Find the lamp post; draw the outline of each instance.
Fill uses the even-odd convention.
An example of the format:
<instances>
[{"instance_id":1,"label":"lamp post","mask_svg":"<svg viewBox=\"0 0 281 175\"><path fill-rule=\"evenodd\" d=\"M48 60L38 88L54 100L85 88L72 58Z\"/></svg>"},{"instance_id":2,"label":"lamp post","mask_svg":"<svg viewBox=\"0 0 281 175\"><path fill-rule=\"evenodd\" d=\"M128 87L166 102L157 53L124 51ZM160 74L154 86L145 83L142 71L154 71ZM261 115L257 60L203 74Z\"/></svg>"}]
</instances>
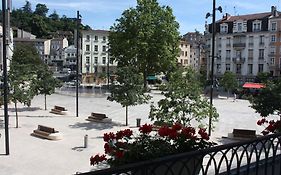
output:
<instances>
[{"instance_id":1,"label":"lamp post","mask_svg":"<svg viewBox=\"0 0 281 175\"><path fill-rule=\"evenodd\" d=\"M78 92L79 84L78 86L79 80L79 56L80 58L79 49L80 49L79 46L79 34L80 20L81 14L80 16L79 11L77 11L77 26L76 41L76 117L78 117Z\"/></svg>"},{"instance_id":2,"label":"lamp post","mask_svg":"<svg viewBox=\"0 0 281 175\"><path fill-rule=\"evenodd\" d=\"M107 57L108 55L107 64L107 89L109 92L110 75L110 71L109 68L110 58L109 47L108 45L107 55L108 53Z\"/></svg>"},{"instance_id":3,"label":"lamp post","mask_svg":"<svg viewBox=\"0 0 281 175\"><path fill-rule=\"evenodd\" d=\"M8 107L8 91L7 72L7 54L6 50L7 42L7 35L6 12L6 0L2 0L2 26L3 42L3 46L2 44L3 49L3 53L2 57L3 61L3 76L4 94L4 112L5 130L5 143L6 155L9 155L9 127L8 129L9 124ZM8 32L10 32L9 29Z\"/></svg>"},{"instance_id":4,"label":"lamp post","mask_svg":"<svg viewBox=\"0 0 281 175\"><path fill-rule=\"evenodd\" d=\"M212 49L211 66L211 83L210 100L210 106L209 123L209 128L208 133L210 137L211 135L211 124L213 113L213 98L214 80L214 67L215 49L215 39L216 29L215 25L216 25L215 21L216 15L216 10L219 10L222 14L222 9L220 5L217 9L216 6L216 2L217 1L213 0L213 6L212 15L209 13L206 14L206 18L212 16Z\"/></svg>"}]
</instances>

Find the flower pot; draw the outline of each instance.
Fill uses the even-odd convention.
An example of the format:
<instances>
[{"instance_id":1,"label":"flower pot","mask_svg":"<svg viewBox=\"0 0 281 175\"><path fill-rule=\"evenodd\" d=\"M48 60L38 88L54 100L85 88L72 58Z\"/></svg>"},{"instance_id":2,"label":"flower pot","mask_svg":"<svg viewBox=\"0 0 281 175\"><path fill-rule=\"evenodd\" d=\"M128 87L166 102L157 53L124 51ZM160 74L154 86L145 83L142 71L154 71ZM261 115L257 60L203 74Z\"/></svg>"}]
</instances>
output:
<instances>
[{"instance_id":1,"label":"flower pot","mask_svg":"<svg viewBox=\"0 0 281 175\"><path fill-rule=\"evenodd\" d=\"M142 169L132 172L132 175L195 175L199 174L202 165L203 159L202 155L198 157L191 158L186 159L176 160L171 161L163 162L160 164L154 164L150 166L147 166Z\"/></svg>"}]
</instances>

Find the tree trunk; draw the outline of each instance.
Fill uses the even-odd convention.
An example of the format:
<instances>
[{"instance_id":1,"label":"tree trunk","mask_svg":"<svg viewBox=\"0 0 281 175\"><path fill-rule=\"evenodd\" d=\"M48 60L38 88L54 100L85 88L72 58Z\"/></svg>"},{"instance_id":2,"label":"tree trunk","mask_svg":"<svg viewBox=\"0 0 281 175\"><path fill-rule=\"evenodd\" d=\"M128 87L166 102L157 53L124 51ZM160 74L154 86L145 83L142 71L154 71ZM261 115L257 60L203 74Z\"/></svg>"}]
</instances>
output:
<instances>
[{"instance_id":1,"label":"tree trunk","mask_svg":"<svg viewBox=\"0 0 281 175\"><path fill-rule=\"evenodd\" d=\"M45 110L47 110L46 101L46 94L44 94L45 107Z\"/></svg>"},{"instance_id":2,"label":"tree trunk","mask_svg":"<svg viewBox=\"0 0 281 175\"><path fill-rule=\"evenodd\" d=\"M230 90L227 90L227 100L229 98Z\"/></svg>"},{"instance_id":3,"label":"tree trunk","mask_svg":"<svg viewBox=\"0 0 281 175\"><path fill-rule=\"evenodd\" d=\"M16 120L16 128L18 128L19 127L18 122L18 115L17 106L17 102L16 100L14 104L15 104Z\"/></svg>"},{"instance_id":4,"label":"tree trunk","mask_svg":"<svg viewBox=\"0 0 281 175\"><path fill-rule=\"evenodd\" d=\"M128 106L125 107L126 111L126 126L128 126Z\"/></svg>"},{"instance_id":5,"label":"tree trunk","mask_svg":"<svg viewBox=\"0 0 281 175\"><path fill-rule=\"evenodd\" d=\"M145 86L143 86L145 90L146 92L147 90L147 79L146 81L147 76L147 72L148 71L144 70L143 75L143 85Z\"/></svg>"}]
</instances>

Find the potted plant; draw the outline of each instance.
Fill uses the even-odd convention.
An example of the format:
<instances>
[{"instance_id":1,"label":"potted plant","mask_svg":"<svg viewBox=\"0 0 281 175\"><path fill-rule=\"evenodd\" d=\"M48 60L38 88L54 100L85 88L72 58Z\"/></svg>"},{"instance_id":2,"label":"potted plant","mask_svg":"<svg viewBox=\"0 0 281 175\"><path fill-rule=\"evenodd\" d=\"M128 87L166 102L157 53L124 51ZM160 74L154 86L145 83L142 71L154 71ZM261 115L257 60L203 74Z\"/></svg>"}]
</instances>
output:
<instances>
[{"instance_id":1,"label":"potted plant","mask_svg":"<svg viewBox=\"0 0 281 175\"><path fill-rule=\"evenodd\" d=\"M139 128L139 134L133 134L133 131L129 129L122 130L115 133L111 132L109 133L105 133L103 138L105 142L104 146L105 154L98 154L90 158L90 164L94 166L95 165L104 162L108 164L112 167L123 165L125 164L138 162L181 153L203 149L211 146L215 143L209 141L209 137L205 129L199 128L197 132L196 129L192 127L185 127L178 123L176 123L170 127L166 125L159 128L158 130L154 131L152 125L146 124ZM199 172L199 170L189 170L194 167L194 161L199 168L204 157L200 157L193 161L193 165L186 170L181 169L175 162L169 164L168 168L174 167L173 174L180 174L176 172L181 171L182 174L186 171ZM165 167L160 168L162 169L154 170L154 174L165 174ZM137 174L139 173L131 172L133 174Z\"/></svg>"}]
</instances>

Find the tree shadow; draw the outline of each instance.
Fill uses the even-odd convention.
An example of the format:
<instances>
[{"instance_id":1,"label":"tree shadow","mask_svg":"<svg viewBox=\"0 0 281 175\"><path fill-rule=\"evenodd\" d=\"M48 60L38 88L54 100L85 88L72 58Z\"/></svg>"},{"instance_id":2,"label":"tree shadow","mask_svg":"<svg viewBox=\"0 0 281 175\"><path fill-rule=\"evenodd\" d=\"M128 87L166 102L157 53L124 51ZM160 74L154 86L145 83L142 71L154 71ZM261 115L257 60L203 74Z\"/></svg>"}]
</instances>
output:
<instances>
[{"instance_id":1,"label":"tree shadow","mask_svg":"<svg viewBox=\"0 0 281 175\"><path fill-rule=\"evenodd\" d=\"M110 129L114 127L115 126L123 126L122 124L114 122L105 123L93 122L86 122L80 123L82 122L78 122L72 125L69 125L69 127L74 128L79 128L87 130L95 129L97 130L101 130Z\"/></svg>"},{"instance_id":2,"label":"tree shadow","mask_svg":"<svg viewBox=\"0 0 281 175\"><path fill-rule=\"evenodd\" d=\"M19 112L32 111L42 110L40 109L42 108L37 107L20 107L22 108L17 108L18 113ZM9 108L8 110L11 112L15 112L16 111L15 108Z\"/></svg>"}]
</instances>

